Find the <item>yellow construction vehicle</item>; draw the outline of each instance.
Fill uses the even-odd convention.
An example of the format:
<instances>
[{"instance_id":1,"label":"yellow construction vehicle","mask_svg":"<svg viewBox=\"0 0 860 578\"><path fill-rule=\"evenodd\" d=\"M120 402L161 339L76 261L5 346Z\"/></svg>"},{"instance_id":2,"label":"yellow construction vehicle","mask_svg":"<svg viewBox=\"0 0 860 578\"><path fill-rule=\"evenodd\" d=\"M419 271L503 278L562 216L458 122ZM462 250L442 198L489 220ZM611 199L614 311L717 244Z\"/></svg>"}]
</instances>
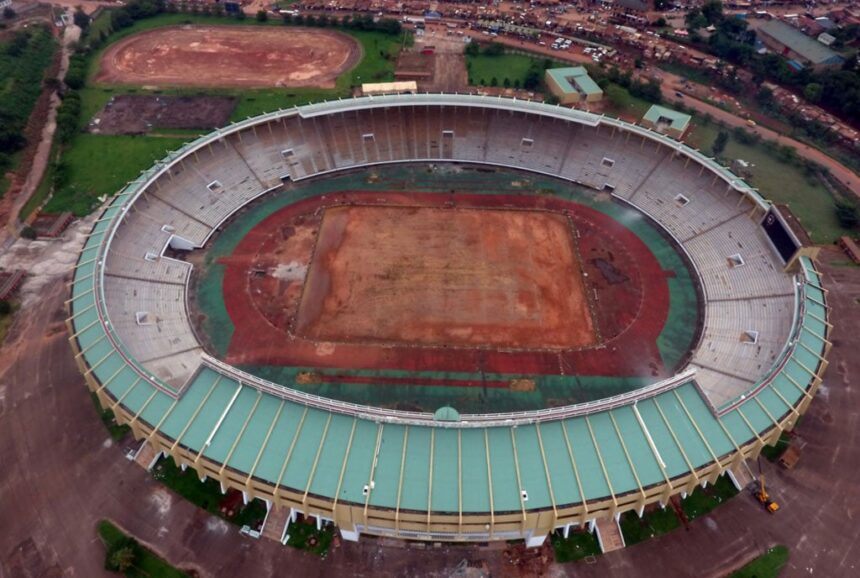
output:
<instances>
[{"instance_id":1,"label":"yellow construction vehicle","mask_svg":"<svg viewBox=\"0 0 860 578\"><path fill-rule=\"evenodd\" d=\"M763 474L760 474L759 479L753 483L752 490L754 496L765 508L770 513L774 513L779 510L780 507L778 503L770 499L770 497L766 490L765 483L765 478Z\"/></svg>"}]
</instances>

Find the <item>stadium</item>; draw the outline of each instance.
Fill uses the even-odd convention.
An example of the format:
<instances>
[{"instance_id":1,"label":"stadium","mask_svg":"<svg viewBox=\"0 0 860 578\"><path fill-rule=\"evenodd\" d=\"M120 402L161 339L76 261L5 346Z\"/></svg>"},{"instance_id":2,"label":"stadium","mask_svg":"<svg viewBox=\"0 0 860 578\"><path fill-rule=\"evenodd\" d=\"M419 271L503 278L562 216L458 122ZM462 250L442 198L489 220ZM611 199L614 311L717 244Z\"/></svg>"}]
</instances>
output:
<instances>
[{"instance_id":1,"label":"stadium","mask_svg":"<svg viewBox=\"0 0 860 578\"><path fill-rule=\"evenodd\" d=\"M628 510L639 512L727 476L733 479L806 411L827 368L829 313L812 252L802 247L775 207L737 176L699 152L659 133L608 117L527 101L478 96L427 94L355 98L283 110L236 123L189 143L128 184L100 214L76 264L68 305L70 338L78 366L101 403L155 451L270 507L266 523L281 540L298 514L336 525L344 539L357 540L363 534L436 541L522 540L539 546L552 531L583 527L600 531Z\"/></svg>"}]
</instances>

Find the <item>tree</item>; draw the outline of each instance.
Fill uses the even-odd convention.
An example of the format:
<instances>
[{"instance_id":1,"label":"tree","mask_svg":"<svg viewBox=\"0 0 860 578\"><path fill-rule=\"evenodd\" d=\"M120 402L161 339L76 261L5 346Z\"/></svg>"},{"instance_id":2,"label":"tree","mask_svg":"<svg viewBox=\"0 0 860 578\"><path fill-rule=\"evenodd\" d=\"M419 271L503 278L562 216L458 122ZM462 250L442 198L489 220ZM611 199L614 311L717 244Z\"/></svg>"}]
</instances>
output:
<instances>
[{"instance_id":1,"label":"tree","mask_svg":"<svg viewBox=\"0 0 860 578\"><path fill-rule=\"evenodd\" d=\"M708 20L702 13L701 9L695 8L689 11L688 11L685 17L685 23L691 34L700 28L705 28L708 24Z\"/></svg>"},{"instance_id":2,"label":"tree","mask_svg":"<svg viewBox=\"0 0 860 578\"><path fill-rule=\"evenodd\" d=\"M91 19L79 6L75 11L73 15L73 23L78 26L84 33L90 25Z\"/></svg>"},{"instance_id":3,"label":"tree","mask_svg":"<svg viewBox=\"0 0 860 578\"><path fill-rule=\"evenodd\" d=\"M625 105L628 99L628 93L624 88L616 84L610 84L604 88L604 94L607 100L613 105L617 107L621 107Z\"/></svg>"},{"instance_id":4,"label":"tree","mask_svg":"<svg viewBox=\"0 0 860 578\"><path fill-rule=\"evenodd\" d=\"M723 19L723 8L721 0L711 0L703 5L701 11L702 14L709 24L715 25Z\"/></svg>"},{"instance_id":5,"label":"tree","mask_svg":"<svg viewBox=\"0 0 860 578\"><path fill-rule=\"evenodd\" d=\"M6 19L11 19L15 17L16 13L14 9L10 6L6 6L3 11L3 17Z\"/></svg>"},{"instance_id":6,"label":"tree","mask_svg":"<svg viewBox=\"0 0 860 578\"><path fill-rule=\"evenodd\" d=\"M498 81L497 77L493 76L491 79L490 84L490 86L495 87L499 86L498 85Z\"/></svg>"},{"instance_id":7,"label":"tree","mask_svg":"<svg viewBox=\"0 0 860 578\"><path fill-rule=\"evenodd\" d=\"M136 553L134 548L130 545L115 550L110 557L109 564L117 572L124 574L134 566L136 561Z\"/></svg>"},{"instance_id":8,"label":"tree","mask_svg":"<svg viewBox=\"0 0 860 578\"><path fill-rule=\"evenodd\" d=\"M712 146L712 151L714 156L718 156L723 152L725 148L729 138L729 134L725 131L721 130L718 134Z\"/></svg>"},{"instance_id":9,"label":"tree","mask_svg":"<svg viewBox=\"0 0 860 578\"><path fill-rule=\"evenodd\" d=\"M0 300L0 316L5 316L11 313L12 309L10 301L3 299L5 300Z\"/></svg>"},{"instance_id":10,"label":"tree","mask_svg":"<svg viewBox=\"0 0 860 578\"><path fill-rule=\"evenodd\" d=\"M858 209L856 205L852 203L842 200L836 201L836 211L838 220L843 227L847 229L852 229L856 227L860 221L860 214L858 214Z\"/></svg>"},{"instance_id":11,"label":"tree","mask_svg":"<svg viewBox=\"0 0 860 578\"><path fill-rule=\"evenodd\" d=\"M256 14L256 21L259 22L266 22L268 19L268 15L266 11L264 10L259 10Z\"/></svg>"},{"instance_id":12,"label":"tree","mask_svg":"<svg viewBox=\"0 0 860 578\"><path fill-rule=\"evenodd\" d=\"M478 43L473 41L467 44L464 51L467 56L478 56L480 52L480 47Z\"/></svg>"},{"instance_id":13,"label":"tree","mask_svg":"<svg viewBox=\"0 0 860 578\"><path fill-rule=\"evenodd\" d=\"M810 102L816 104L820 102L822 97L823 89L822 85L817 83L810 83L805 86L804 91L804 97Z\"/></svg>"},{"instance_id":14,"label":"tree","mask_svg":"<svg viewBox=\"0 0 860 578\"><path fill-rule=\"evenodd\" d=\"M505 88L510 88L511 84L509 79L510 78L506 77L503 79L503 83L502 83Z\"/></svg>"},{"instance_id":15,"label":"tree","mask_svg":"<svg viewBox=\"0 0 860 578\"><path fill-rule=\"evenodd\" d=\"M492 42L484 49L483 53L487 56L498 56L504 53L504 46L497 42Z\"/></svg>"}]
</instances>

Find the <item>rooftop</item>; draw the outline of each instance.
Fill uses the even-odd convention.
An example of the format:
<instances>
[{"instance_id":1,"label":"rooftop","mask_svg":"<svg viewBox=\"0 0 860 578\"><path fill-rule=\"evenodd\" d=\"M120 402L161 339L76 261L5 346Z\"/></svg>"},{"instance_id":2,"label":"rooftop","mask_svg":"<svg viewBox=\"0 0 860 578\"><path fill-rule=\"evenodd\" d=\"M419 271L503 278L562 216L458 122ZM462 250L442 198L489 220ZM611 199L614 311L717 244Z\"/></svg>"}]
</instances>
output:
<instances>
[{"instance_id":1,"label":"rooftop","mask_svg":"<svg viewBox=\"0 0 860 578\"><path fill-rule=\"evenodd\" d=\"M566 93L582 92L587 95L603 93L602 89L591 78L588 74L585 68L581 67L571 67L551 69L546 71Z\"/></svg>"},{"instance_id":2,"label":"rooftop","mask_svg":"<svg viewBox=\"0 0 860 578\"><path fill-rule=\"evenodd\" d=\"M646 120L656 125L661 122L668 123L669 128L683 132L687 127L691 120L691 116L659 105L652 105L642 119Z\"/></svg>"},{"instance_id":3,"label":"rooftop","mask_svg":"<svg viewBox=\"0 0 860 578\"><path fill-rule=\"evenodd\" d=\"M771 20L760 27L759 30L792 50L813 64L824 64L829 63L838 64L844 59L837 53L791 26L778 20Z\"/></svg>"}]
</instances>

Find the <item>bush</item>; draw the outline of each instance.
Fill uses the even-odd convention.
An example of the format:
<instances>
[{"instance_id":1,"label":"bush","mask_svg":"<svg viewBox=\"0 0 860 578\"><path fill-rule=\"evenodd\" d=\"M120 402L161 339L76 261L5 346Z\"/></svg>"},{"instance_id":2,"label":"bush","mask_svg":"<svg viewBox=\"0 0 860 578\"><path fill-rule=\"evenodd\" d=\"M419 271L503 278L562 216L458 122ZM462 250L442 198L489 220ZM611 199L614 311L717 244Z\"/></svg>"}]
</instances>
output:
<instances>
[{"instance_id":1,"label":"bush","mask_svg":"<svg viewBox=\"0 0 860 578\"><path fill-rule=\"evenodd\" d=\"M850 202L842 200L836 201L836 212L838 220L843 227L847 229L852 229L856 227L860 221L860 214L856 205Z\"/></svg>"},{"instance_id":2,"label":"bush","mask_svg":"<svg viewBox=\"0 0 860 578\"><path fill-rule=\"evenodd\" d=\"M125 573L133 567L139 556L140 551L140 547L135 539L124 536L108 546L106 554L105 563L105 569L114 572Z\"/></svg>"},{"instance_id":3,"label":"bush","mask_svg":"<svg viewBox=\"0 0 860 578\"><path fill-rule=\"evenodd\" d=\"M12 310L11 303L7 300L0 300L0 316L5 316L10 314Z\"/></svg>"},{"instance_id":4,"label":"bush","mask_svg":"<svg viewBox=\"0 0 860 578\"><path fill-rule=\"evenodd\" d=\"M256 21L259 22L267 22L268 18L268 13L264 10L259 10L256 14Z\"/></svg>"},{"instance_id":5,"label":"bush","mask_svg":"<svg viewBox=\"0 0 860 578\"><path fill-rule=\"evenodd\" d=\"M20 233L20 237L27 239L32 240L36 239L37 235L36 230L29 225L25 225L22 229Z\"/></svg>"}]
</instances>

